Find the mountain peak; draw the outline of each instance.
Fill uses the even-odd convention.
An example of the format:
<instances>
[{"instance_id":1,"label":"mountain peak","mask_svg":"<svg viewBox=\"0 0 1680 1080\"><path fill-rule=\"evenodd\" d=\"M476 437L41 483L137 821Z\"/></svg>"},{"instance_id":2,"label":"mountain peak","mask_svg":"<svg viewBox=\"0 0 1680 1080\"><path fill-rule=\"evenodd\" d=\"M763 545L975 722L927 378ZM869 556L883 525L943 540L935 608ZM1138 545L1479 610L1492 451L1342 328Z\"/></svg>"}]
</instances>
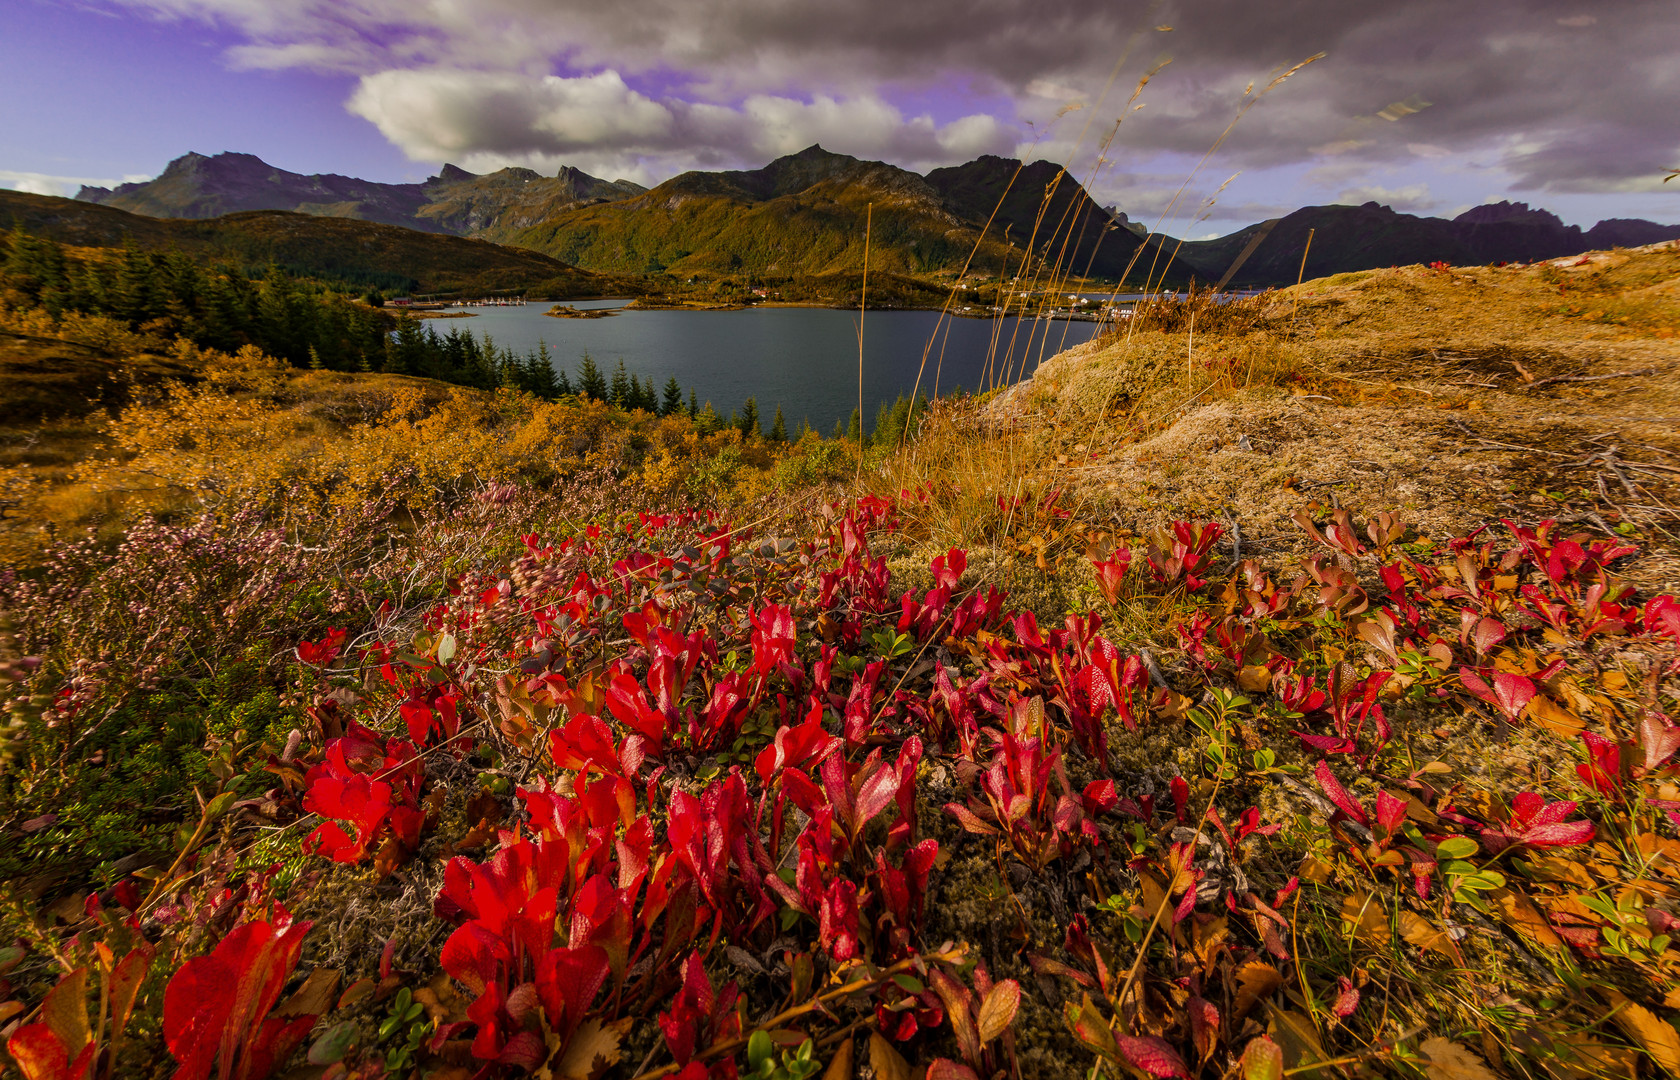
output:
<instances>
[{"instance_id":1,"label":"mountain peak","mask_svg":"<svg viewBox=\"0 0 1680 1080\"><path fill-rule=\"evenodd\" d=\"M1474 207L1453 219L1455 224L1472 225L1487 225L1517 223L1533 227L1544 227L1563 228L1563 223L1556 215L1543 209L1532 209L1524 202L1499 201Z\"/></svg>"},{"instance_id":2,"label":"mountain peak","mask_svg":"<svg viewBox=\"0 0 1680 1080\"><path fill-rule=\"evenodd\" d=\"M435 178L436 181L449 183L466 181L475 179L476 175L449 163L445 163Z\"/></svg>"}]
</instances>

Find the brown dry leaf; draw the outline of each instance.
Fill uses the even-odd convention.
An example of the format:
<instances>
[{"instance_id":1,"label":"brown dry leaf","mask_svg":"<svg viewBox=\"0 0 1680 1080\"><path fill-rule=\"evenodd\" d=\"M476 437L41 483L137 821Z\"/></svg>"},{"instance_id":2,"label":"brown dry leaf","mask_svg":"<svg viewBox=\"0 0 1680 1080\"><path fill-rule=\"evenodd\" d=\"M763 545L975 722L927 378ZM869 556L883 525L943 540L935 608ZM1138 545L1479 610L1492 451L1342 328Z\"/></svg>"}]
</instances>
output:
<instances>
[{"instance_id":1,"label":"brown dry leaf","mask_svg":"<svg viewBox=\"0 0 1680 1080\"><path fill-rule=\"evenodd\" d=\"M407 862L410 853L395 837L387 838L376 854L373 865L379 879L387 878Z\"/></svg>"},{"instance_id":2,"label":"brown dry leaf","mask_svg":"<svg viewBox=\"0 0 1680 1080\"><path fill-rule=\"evenodd\" d=\"M1565 700L1564 704L1570 709L1579 714L1590 713L1596 709L1596 702L1581 688L1574 676L1559 678L1556 684L1557 690Z\"/></svg>"},{"instance_id":3,"label":"brown dry leaf","mask_svg":"<svg viewBox=\"0 0 1680 1080\"><path fill-rule=\"evenodd\" d=\"M1457 806L1468 811L1482 821L1492 823L1502 823L1509 819L1509 810L1499 798L1491 793L1483 791L1460 792L1453 797Z\"/></svg>"},{"instance_id":4,"label":"brown dry leaf","mask_svg":"<svg viewBox=\"0 0 1680 1080\"><path fill-rule=\"evenodd\" d=\"M330 1011L335 1002L341 977L340 971L316 967L292 996L275 1008L272 1015L282 1017L320 1016Z\"/></svg>"},{"instance_id":5,"label":"brown dry leaf","mask_svg":"<svg viewBox=\"0 0 1680 1080\"><path fill-rule=\"evenodd\" d=\"M1387 912L1380 899L1374 893L1356 894L1345 897L1341 907L1340 917L1362 942L1373 948L1380 949L1387 946L1392 939Z\"/></svg>"},{"instance_id":6,"label":"brown dry leaf","mask_svg":"<svg viewBox=\"0 0 1680 1080\"><path fill-rule=\"evenodd\" d=\"M852 1038L848 1036L838 1046L834 1056L823 1075L823 1080L853 1080L854 1073L853 1064L854 1051Z\"/></svg>"},{"instance_id":7,"label":"brown dry leaf","mask_svg":"<svg viewBox=\"0 0 1680 1080\"><path fill-rule=\"evenodd\" d=\"M1613 1019L1626 1035L1644 1049L1652 1059L1672 1076L1680 1077L1680 1032L1647 1009L1612 989L1608 992L1610 1001L1616 1009Z\"/></svg>"},{"instance_id":8,"label":"brown dry leaf","mask_svg":"<svg viewBox=\"0 0 1680 1080\"><path fill-rule=\"evenodd\" d=\"M912 1080L912 1073L909 1065L893 1046L878 1032L871 1031L869 1043L869 1052L870 1064L877 1080Z\"/></svg>"},{"instance_id":9,"label":"brown dry leaf","mask_svg":"<svg viewBox=\"0 0 1680 1080\"><path fill-rule=\"evenodd\" d=\"M1589 873L1584 865L1566 857L1533 853L1527 857L1527 863L1532 877L1538 881L1570 885L1590 892L1598 887L1598 881Z\"/></svg>"},{"instance_id":10,"label":"brown dry leaf","mask_svg":"<svg viewBox=\"0 0 1680 1080\"><path fill-rule=\"evenodd\" d=\"M1670 877L1680 876L1680 841L1665 839L1653 833L1642 833L1635 838L1639 852L1649 860L1648 868L1659 871Z\"/></svg>"},{"instance_id":11,"label":"brown dry leaf","mask_svg":"<svg viewBox=\"0 0 1680 1080\"><path fill-rule=\"evenodd\" d=\"M1328 863L1309 855L1304 858L1297 868L1297 875L1303 883L1322 884L1329 882L1333 874L1333 867Z\"/></svg>"},{"instance_id":12,"label":"brown dry leaf","mask_svg":"<svg viewBox=\"0 0 1680 1080\"><path fill-rule=\"evenodd\" d=\"M1157 714L1160 718L1170 720L1181 720L1187 717L1189 710L1194 703L1190 698L1175 691L1165 691L1165 702L1157 707Z\"/></svg>"},{"instance_id":13,"label":"brown dry leaf","mask_svg":"<svg viewBox=\"0 0 1680 1080\"><path fill-rule=\"evenodd\" d=\"M1315 1026L1310 1018L1302 1014L1279 1008L1270 1008L1267 1034L1282 1048L1286 1073L1329 1059L1321 1043Z\"/></svg>"},{"instance_id":14,"label":"brown dry leaf","mask_svg":"<svg viewBox=\"0 0 1680 1080\"><path fill-rule=\"evenodd\" d=\"M1607 691L1617 691L1625 689L1628 684L1627 676L1619 670L1607 670L1600 677L1600 685Z\"/></svg>"},{"instance_id":15,"label":"brown dry leaf","mask_svg":"<svg viewBox=\"0 0 1680 1080\"><path fill-rule=\"evenodd\" d=\"M1196 956L1205 966L1209 964L1216 948L1229 938L1227 919L1223 916L1217 916L1206 924L1196 923L1193 932L1193 946Z\"/></svg>"},{"instance_id":16,"label":"brown dry leaf","mask_svg":"<svg viewBox=\"0 0 1680 1080\"><path fill-rule=\"evenodd\" d=\"M1232 1009L1233 1014L1227 1022L1234 1026L1253 1008L1256 1003L1271 996L1283 983L1282 975L1270 964L1260 961L1248 961L1235 972L1238 989Z\"/></svg>"},{"instance_id":17,"label":"brown dry leaf","mask_svg":"<svg viewBox=\"0 0 1680 1080\"><path fill-rule=\"evenodd\" d=\"M1425 1040L1419 1048L1429 1060L1424 1069L1431 1080L1498 1080L1497 1075L1490 1070L1484 1060L1471 1050L1444 1038L1437 1036Z\"/></svg>"},{"instance_id":18,"label":"brown dry leaf","mask_svg":"<svg viewBox=\"0 0 1680 1080\"><path fill-rule=\"evenodd\" d=\"M603 1024L599 1019L591 1018L579 1026L560 1056L550 1067L551 1074L559 1080L594 1080L622 1058L620 1045L631 1024L630 1017Z\"/></svg>"},{"instance_id":19,"label":"brown dry leaf","mask_svg":"<svg viewBox=\"0 0 1680 1080\"><path fill-rule=\"evenodd\" d=\"M1537 694L1524 708L1522 716L1553 734L1563 738L1576 738L1585 727L1583 719L1574 712L1555 703L1543 694Z\"/></svg>"},{"instance_id":20,"label":"brown dry leaf","mask_svg":"<svg viewBox=\"0 0 1680 1080\"><path fill-rule=\"evenodd\" d=\"M467 1019L465 1000L457 993L451 980L447 973L440 972L425 986L414 992L413 999L424 1006L428 1018L440 1024L461 1022Z\"/></svg>"},{"instance_id":21,"label":"brown dry leaf","mask_svg":"<svg viewBox=\"0 0 1680 1080\"><path fill-rule=\"evenodd\" d=\"M1553 949L1563 949L1563 943L1545 917L1527 896L1506 888L1489 891L1486 895L1502 920L1531 942Z\"/></svg>"},{"instance_id":22,"label":"brown dry leaf","mask_svg":"<svg viewBox=\"0 0 1680 1080\"><path fill-rule=\"evenodd\" d=\"M1403 791L1392 789L1387 789L1389 795L1404 801L1407 805L1407 818L1422 825L1436 825L1439 821L1438 816L1412 794Z\"/></svg>"},{"instance_id":23,"label":"brown dry leaf","mask_svg":"<svg viewBox=\"0 0 1680 1080\"><path fill-rule=\"evenodd\" d=\"M1404 940L1417 947L1438 952L1457 962L1462 962L1458 949L1446 932L1435 927L1420 915L1410 911L1400 911L1398 918L1399 929Z\"/></svg>"},{"instance_id":24,"label":"brown dry leaf","mask_svg":"<svg viewBox=\"0 0 1680 1080\"><path fill-rule=\"evenodd\" d=\"M1250 665L1242 667L1237 674L1237 681L1239 688L1245 691L1254 692L1267 690L1271 683L1271 672L1266 667L1259 665Z\"/></svg>"},{"instance_id":25,"label":"brown dry leaf","mask_svg":"<svg viewBox=\"0 0 1680 1080\"><path fill-rule=\"evenodd\" d=\"M1607 1076L1630 1077L1636 1074L1638 1055L1629 1048L1608 1046L1587 1033L1570 1029L1558 1022L1551 1022L1529 1032L1527 1038L1518 1041L1536 1044L1545 1055L1548 1070L1561 1080L1598 1080Z\"/></svg>"}]
</instances>

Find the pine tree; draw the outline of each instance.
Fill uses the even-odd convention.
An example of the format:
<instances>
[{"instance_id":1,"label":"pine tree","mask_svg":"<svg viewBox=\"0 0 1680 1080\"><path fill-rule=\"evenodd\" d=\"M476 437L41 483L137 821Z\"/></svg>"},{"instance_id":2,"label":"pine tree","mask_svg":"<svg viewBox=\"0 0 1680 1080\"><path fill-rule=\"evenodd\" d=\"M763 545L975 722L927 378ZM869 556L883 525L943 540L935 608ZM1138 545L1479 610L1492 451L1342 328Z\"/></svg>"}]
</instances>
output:
<instances>
[{"instance_id":1,"label":"pine tree","mask_svg":"<svg viewBox=\"0 0 1680 1080\"><path fill-rule=\"evenodd\" d=\"M861 409L854 407L847 425L845 435L846 440L857 443L861 447L866 445L861 416Z\"/></svg>"},{"instance_id":2,"label":"pine tree","mask_svg":"<svg viewBox=\"0 0 1680 1080\"><path fill-rule=\"evenodd\" d=\"M115 316L133 324L138 324L154 317L154 309L156 305L153 268L152 261L129 240L125 247L111 301Z\"/></svg>"},{"instance_id":3,"label":"pine tree","mask_svg":"<svg viewBox=\"0 0 1680 1080\"><path fill-rule=\"evenodd\" d=\"M693 388L690 388L688 398L687 412L691 420L698 420L700 413L696 392Z\"/></svg>"},{"instance_id":4,"label":"pine tree","mask_svg":"<svg viewBox=\"0 0 1680 1080\"><path fill-rule=\"evenodd\" d=\"M659 411L662 415L669 416L678 412L682 407L682 392L681 387L674 375L669 377L665 385Z\"/></svg>"},{"instance_id":5,"label":"pine tree","mask_svg":"<svg viewBox=\"0 0 1680 1080\"><path fill-rule=\"evenodd\" d=\"M631 382L626 370L622 357L618 362L612 377L608 399L615 408L626 409L634 406L631 388Z\"/></svg>"},{"instance_id":6,"label":"pine tree","mask_svg":"<svg viewBox=\"0 0 1680 1080\"><path fill-rule=\"evenodd\" d=\"M782 410L778 403L775 413L772 428L768 439L774 443L785 443L789 440Z\"/></svg>"},{"instance_id":7,"label":"pine tree","mask_svg":"<svg viewBox=\"0 0 1680 1080\"><path fill-rule=\"evenodd\" d=\"M580 395L596 401L607 401L607 387L606 382L590 354L586 351L583 355L578 374L577 389Z\"/></svg>"},{"instance_id":8,"label":"pine tree","mask_svg":"<svg viewBox=\"0 0 1680 1080\"><path fill-rule=\"evenodd\" d=\"M543 340L539 339L538 351L534 354L533 392L546 399L552 400L562 393L559 379L557 378L552 356Z\"/></svg>"},{"instance_id":9,"label":"pine tree","mask_svg":"<svg viewBox=\"0 0 1680 1080\"><path fill-rule=\"evenodd\" d=\"M715 433L724 426L724 422L714 409L710 401L707 401L697 414L696 424L702 434L709 435Z\"/></svg>"},{"instance_id":10,"label":"pine tree","mask_svg":"<svg viewBox=\"0 0 1680 1080\"><path fill-rule=\"evenodd\" d=\"M558 370L556 376L556 396L561 397L575 394L575 390L566 371Z\"/></svg>"},{"instance_id":11,"label":"pine tree","mask_svg":"<svg viewBox=\"0 0 1680 1080\"><path fill-rule=\"evenodd\" d=\"M737 423L744 440L762 436L761 426L755 397L749 395L744 404Z\"/></svg>"}]
</instances>

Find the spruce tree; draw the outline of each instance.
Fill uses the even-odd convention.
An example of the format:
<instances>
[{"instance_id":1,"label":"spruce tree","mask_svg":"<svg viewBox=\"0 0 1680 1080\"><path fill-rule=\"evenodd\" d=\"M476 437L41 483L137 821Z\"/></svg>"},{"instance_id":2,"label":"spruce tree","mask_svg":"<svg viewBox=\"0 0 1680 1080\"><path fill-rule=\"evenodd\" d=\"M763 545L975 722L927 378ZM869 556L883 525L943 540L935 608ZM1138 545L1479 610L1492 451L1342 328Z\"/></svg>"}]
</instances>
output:
<instances>
[{"instance_id":1,"label":"spruce tree","mask_svg":"<svg viewBox=\"0 0 1680 1080\"><path fill-rule=\"evenodd\" d=\"M775 413L772 427L769 438L772 443L785 443L789 440L782 410L778 403Z\"/></svg>"},{"instance_id":2,"label":"spruce tree","mask_svg":"<svg viewBox=\"0 0 1680 1080\"><path fill-rule=\"evenodd\" d=\"M534 357L534 382L533 391L543 398L552 400L563 392L555 368L552 356L544 341L539 339L538 349Z\"/></svg>"},{"instance_id":3,"label":"spruce tree","mask_svg":"<svg viewBox=\"0 0 1680 1080\"><path fill-rule=\"evenodd\" d=\"M696 392L693 388L690 388L688 398L687 412L691 420L698 420L700 413Z\"/></svg>"},{"instance_id":4,"label":"spruce tree","mask_svg":"<svg viewBox=\"0 0 1680 1080\"><path fill-rule=\"evenodd\" d=\"M135 247L131 238L126 243L111 301L113 312L118 318L136 325L154 317L155 298L154 269L150 258Z\"/></svg>"},{"instance_id":5,"label":"spruce tree","mask_svg":"<svg viewBox=\"0 0 1680 1080\"><path fill-rule=\"evenodd\" d=\"M677 413L682 407L682 389L674 375L669 377L665 385L659 412L663 415L668 416Z\"/></svg>"},{"instance_id":6,"label":"spruce tree","mask_svg":"<svg viewBox=\"0 0 1680 1080\"><path fill-rule=\"evenodd\" d=\"M762 436L762 432L755 397L749 395L744 404L738 420L739 429L744 440Z\"/></svg>"},{"instance_id":7,"label":"spruce tree","mask_svg":"<svg viewBox=\"0 0 1680 1080\"><path fill-rule=\"evenodd\" d=\"M586 351L583 355L578 374L577 389L580 395L596 401L607 401L607 387L606 382L590 354Z\"/></svg>"},{"instance_id":8,"label":"spruce tree","mask_svg":"<svg viewBox=\"0 0 1680 1080\"><path fill-rule=\"evenodd\" d=\"M856 443L861 447L866 445L861 416L861 409L854 407L847 425L845 435L846 439Z\"/></svg>"},{"instance_id":9,"label":"spruce tree","mask_svg":"<svg viewBox=\"0 0 1680 1080\"><path fill-rule=\"evenodd\" d=\"M618 362L612 377L609 395L609 400L614 407L622 409L628 409L634 406L630 379L627 373L622 357Z\"/></svg>"}]
</instances>

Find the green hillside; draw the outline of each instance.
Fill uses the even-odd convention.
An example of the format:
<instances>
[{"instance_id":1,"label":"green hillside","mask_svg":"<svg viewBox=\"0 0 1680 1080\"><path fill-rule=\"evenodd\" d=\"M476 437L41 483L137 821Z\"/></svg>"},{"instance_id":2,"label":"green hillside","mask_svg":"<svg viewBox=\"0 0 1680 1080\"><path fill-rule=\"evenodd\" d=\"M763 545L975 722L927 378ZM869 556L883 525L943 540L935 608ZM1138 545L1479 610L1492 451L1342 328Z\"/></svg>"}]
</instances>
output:
<instances>
[{"instance_id":1,"label":"green hillside","mask_svg":"<svg viewBox=\"0 0 1680 1080\"><path fill-rule=\"evenodd\" d=\"M638 197L578 209L510 236L509 241L600 272L736 274L787 276L856 272L863 267L867 224L871 269L918 276L959 269L976 243L978 229L944 210L936 193L917 174L812 148L758 171L727 173L686 173ZM989 242L979 256L982 265L1000 267L1007 247Z\"/></svg>"},{"instance_id":2,"label":"green hillside","mask_svg":"<svg viewBox=\"0 0 1680 1080\"><path fill-rule=\"evenodd\" d=\"M636 294L640 286L584 271L537 252L500 246L488 241L430 233L372 222L277 211L256 211L205 220L151 218L88 202L0 190L0 224L78 247L120 247L131 243L144 250L179 251L202 263L229 263L241 269L259 269L273 262L304 276L422 294L469 295L516 292L549 299Z\"/></svg>"}]
</instances>

